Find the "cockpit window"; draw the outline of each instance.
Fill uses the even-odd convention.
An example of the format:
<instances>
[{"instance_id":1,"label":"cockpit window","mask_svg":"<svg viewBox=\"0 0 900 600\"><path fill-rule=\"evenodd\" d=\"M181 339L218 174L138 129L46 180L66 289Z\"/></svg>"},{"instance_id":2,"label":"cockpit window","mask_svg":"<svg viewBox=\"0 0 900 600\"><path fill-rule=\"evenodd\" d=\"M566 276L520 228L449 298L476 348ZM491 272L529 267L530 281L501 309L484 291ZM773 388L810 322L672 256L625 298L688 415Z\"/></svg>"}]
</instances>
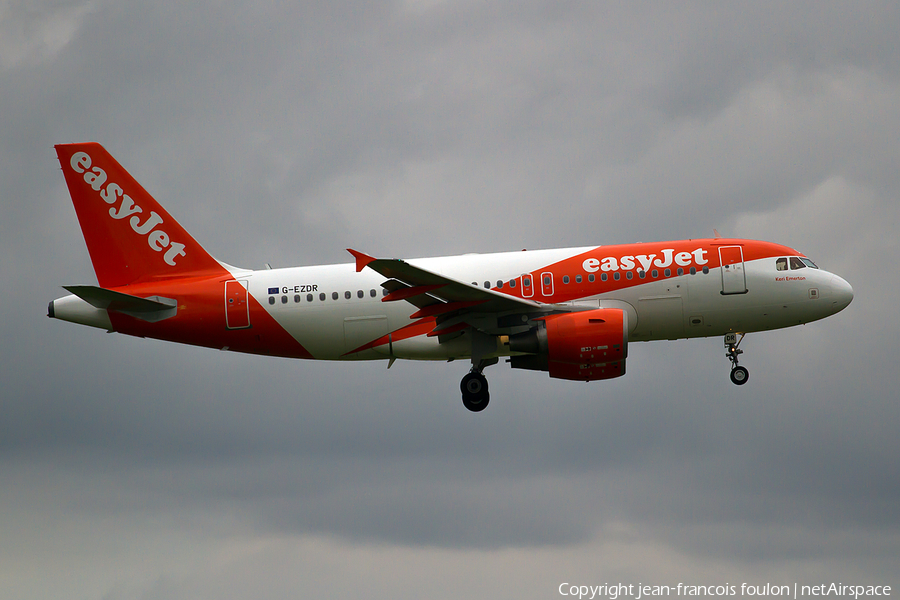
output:
<instances>
[{"instance_id":1,"label":"cockpit window","mask_svg":"<svg viewBox=\"0 0 900 600\"><path fill-rule=\"evenodd\" d=\"M776 271L784 271L788 270L787 258L783 257L776 260Z\"/></svg>"},{"instance_id":2,"label":"cockpit window","mask_svg":"<svg viewBox=\"0 0 900 600\"><path fill-rule=\"evenodd\" d=\"M800 260L807 266L811 268L818 269L817 265L814 262L809 259L801 256Z\"/></svg>"},{"instance_id":3,"label":"cockpit window","mask_svg":"<svg viewBox=\"0 0 900 600\"><path fill-rule=\"evenodd\" d=\"M807 265L804 264L799 257L790 257L790 264L791 270L796 270L806 268Z\"/></svg>"}]
</instances>

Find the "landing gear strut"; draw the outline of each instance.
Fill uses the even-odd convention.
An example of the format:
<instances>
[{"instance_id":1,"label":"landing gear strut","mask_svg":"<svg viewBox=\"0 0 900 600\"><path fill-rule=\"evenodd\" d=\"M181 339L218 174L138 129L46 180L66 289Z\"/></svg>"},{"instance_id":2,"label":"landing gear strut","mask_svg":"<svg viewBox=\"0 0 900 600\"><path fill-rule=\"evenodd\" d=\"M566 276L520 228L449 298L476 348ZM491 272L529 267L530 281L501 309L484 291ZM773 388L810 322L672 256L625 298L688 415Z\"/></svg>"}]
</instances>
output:
<instances>
[{"instance_id":1,"label":"landing gear strut","mask_svg":"<svg viewBox=\"0 0 900 600\"><path fill-rule=\"evenodd\" d=\"M741 385L745 384L749 376L748 370L738 364L738 356L744 352L738 347L746 334L740 334L740 340L735 333L727 333L725 337L726 356L732 363L730 378L733 383L737 385Z\"/></svg>"}]
</instances>

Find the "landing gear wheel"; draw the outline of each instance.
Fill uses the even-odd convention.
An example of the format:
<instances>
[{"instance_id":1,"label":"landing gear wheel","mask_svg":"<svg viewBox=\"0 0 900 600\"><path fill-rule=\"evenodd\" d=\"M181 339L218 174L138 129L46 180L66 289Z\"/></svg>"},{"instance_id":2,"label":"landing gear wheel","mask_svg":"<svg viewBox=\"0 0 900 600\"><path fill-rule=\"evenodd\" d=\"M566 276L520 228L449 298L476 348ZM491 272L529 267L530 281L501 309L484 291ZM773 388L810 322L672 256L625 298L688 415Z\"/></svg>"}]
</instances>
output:
<instances>
[{"instance_id":1,"label":"landing gear wheel","mask_svg":"<svg viewBox=\"0 0 900 600\"><path fill-rule=\"evenodd\" d=\"M744 352L738 347L746 334L741 333L739 340L736 333L727 333L725 337L726 357L732 362L732 367L730 377L731 381L736 385L741 385L745 384L749 377L748 370L738 364L738 356Z\"/></svg>"},{"instance_id":2,"label":"landing gear wheel","mask_svg":"<svg viewBox=\"0 0 900 600\"><path fill-rule=\"evenodd\" d=\"M730 376L732 382L737 385L742 385L746 383L748 379L749 375L748 371L745 367L737 366L732 369Z\"/></svg>"},{"instance_id":3,"label":"landing gear wheel","mask_svg":"<svg viewBox=\"0 0 900 600\"><path fill-rule=\"evenodd\" d=\"M471 372L462 379L460 387L462 394L462 400L465 407L472 412L479 412L485 409L489 402L489 396L488 383L484 375L479 372Z\"/></svg>"}]
</instances>

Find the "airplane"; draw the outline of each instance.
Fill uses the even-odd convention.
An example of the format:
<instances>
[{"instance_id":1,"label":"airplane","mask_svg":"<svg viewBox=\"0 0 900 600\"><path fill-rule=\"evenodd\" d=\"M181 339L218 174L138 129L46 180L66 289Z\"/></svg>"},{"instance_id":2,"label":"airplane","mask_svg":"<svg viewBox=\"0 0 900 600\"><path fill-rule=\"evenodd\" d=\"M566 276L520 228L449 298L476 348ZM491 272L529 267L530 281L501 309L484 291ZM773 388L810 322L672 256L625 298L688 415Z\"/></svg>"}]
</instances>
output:
<instances>
[{"instance_id":1,"label":"airplane","mask_svg":"<svg viewBox=\"0 0 900 600\"><path fill-rule=\"evenodd\" d=\"M460 383L463 405L475 413L489 405L489 386L482 370L504 358L512 368L547 372L551 378L580 381L605 380L624 376L629 342L724 336L731 381L739 386L748 382L748 371L738 361L744 334L809 323L839 312L851 303L854 291L844 279L817 267L807 256L782 244L744 239L715 238L411 259L377 258L349 248L353 263L258 270L241 269L215 259L98 143L57 144L55 148L99 284L62 286L71 294L50 302L47 316L112 332L245 353L304 359L337 360L412 360L469 360L472 366Z\"/></svg>"}]
</instances>

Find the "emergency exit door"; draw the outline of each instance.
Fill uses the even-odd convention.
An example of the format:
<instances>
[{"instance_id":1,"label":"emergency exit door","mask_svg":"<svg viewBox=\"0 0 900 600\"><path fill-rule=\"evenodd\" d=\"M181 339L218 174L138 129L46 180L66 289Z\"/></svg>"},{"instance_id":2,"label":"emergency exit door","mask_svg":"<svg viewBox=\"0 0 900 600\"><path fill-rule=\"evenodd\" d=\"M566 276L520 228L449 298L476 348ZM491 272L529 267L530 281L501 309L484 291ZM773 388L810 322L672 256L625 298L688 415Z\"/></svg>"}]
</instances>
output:
<instances>
[{"instance_id":1,"label":"emergency exit door","mask_svg":"<svg viewBox=\"0 0 900 600\"><path fill-rule=\"evenodd\" d=\"M238 329L250 327L248 294L247 289L248 280L241 280L239 281L227 281L225 284L225 305L226 329Z\"/></svg>"},{"instance_id":2,"label":"emergency exit door","mask_svg":"<svg viewBox=\"0 0 900 600\"><path fill-rule=\"evenodd\" d=\"M543 272L541 276L542 295L546 297L553 296L554 291L553 280L553 274L550 272Z\"/></svg>"},{"instance_id":3,"label":"emergency exit door","mask_svg":"<svg viewBox=\"0 0 900 600\"><path fill-rule=\"evenodd\" d=\"M741 294L747 292L745 273L741 246L721 246L719 250L722 278L722 294Z\"/></svg>"}]
</instances>

